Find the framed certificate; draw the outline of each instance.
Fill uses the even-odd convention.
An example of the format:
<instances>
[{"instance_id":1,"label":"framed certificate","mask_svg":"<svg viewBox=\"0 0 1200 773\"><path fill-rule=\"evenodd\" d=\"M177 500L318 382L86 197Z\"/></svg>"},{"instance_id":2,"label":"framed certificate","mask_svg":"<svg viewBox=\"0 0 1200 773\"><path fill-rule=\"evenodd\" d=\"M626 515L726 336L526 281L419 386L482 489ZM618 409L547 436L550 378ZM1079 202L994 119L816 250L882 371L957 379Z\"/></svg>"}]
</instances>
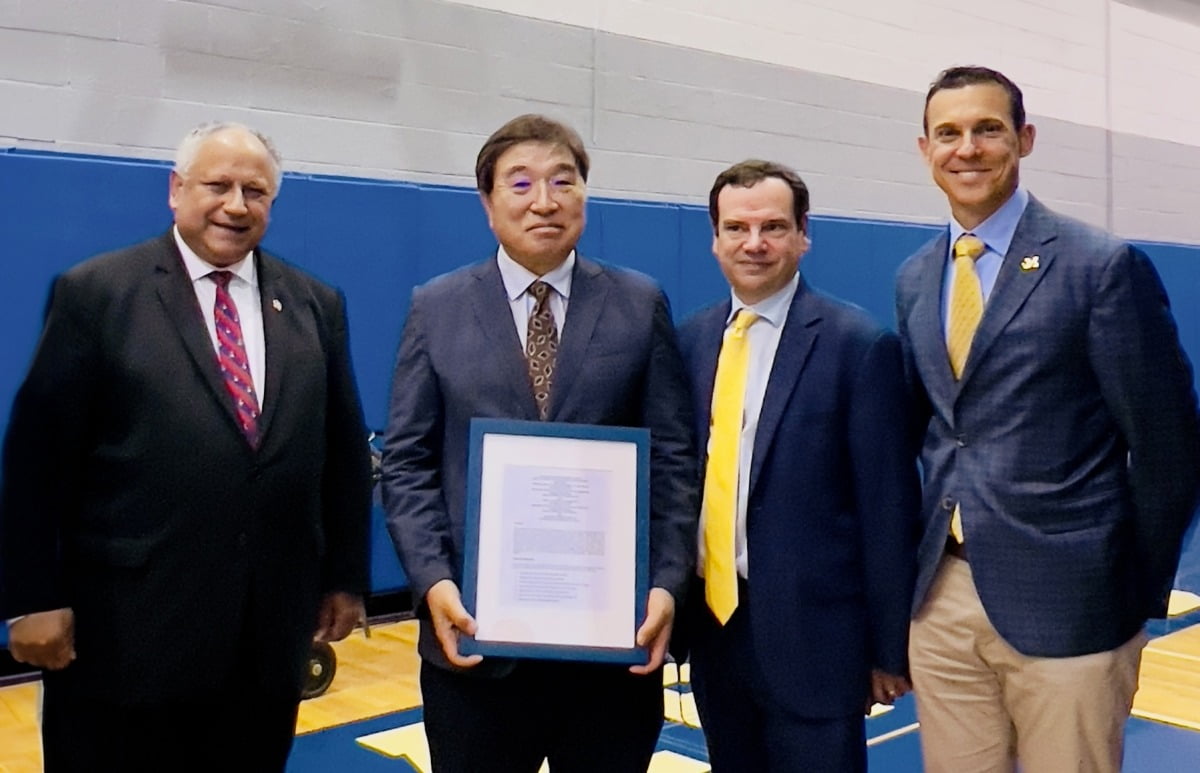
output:
<instances>
[{"instance_id":1,"label":"framed certificate","mask_svg":"<svg viewBox=\"0 0 1200 773\"><path fill-rule=\"evenodd\" d=\"M635 644L636 629L644 619L649 577L649 433L647 429L474 418L471 425L467 508L464 537L463 603L478 623L475 636L460 639L459 650L467 654L639 664L647 662L647 652Z\"/></svg>"}]
</instances>

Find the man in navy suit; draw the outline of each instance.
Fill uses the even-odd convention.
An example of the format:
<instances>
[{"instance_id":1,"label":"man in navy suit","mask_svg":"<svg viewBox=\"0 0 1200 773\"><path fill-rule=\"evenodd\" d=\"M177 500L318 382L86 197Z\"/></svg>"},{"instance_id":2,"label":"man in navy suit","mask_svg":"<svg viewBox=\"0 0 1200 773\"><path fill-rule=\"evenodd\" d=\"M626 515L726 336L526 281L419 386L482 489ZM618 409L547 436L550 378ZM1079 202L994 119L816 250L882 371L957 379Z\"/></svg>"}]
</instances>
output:
<instances>
[{"instance_id":1,"label":"man in navy suit","mask_svg":"<svg viewBox=\"0 0 1200 773\"><path fill-rule=\"evenodd\" d=\"M942 72L927 93L920 149L951 206L950 226L900 267L897 283L898 321L923 444L924 504L910 653L926 766L928 771L1012 771L1018 760L1025 773L1120 770L1124 728L1136 687L1146 619L1164 616L1184 533L1195 507L1200 453L1191 368L1181 349L1163 286L1146 254L1106 233L1048 210L1019 184L1019 161L1033 150L1036 130L1025 119L1020 89L1003 74L983 67L955 67Z\"/></svg>"},{"instance_id":2,"label":"man in navy suit","mask_svg":"<svg viewBox=\"0 0 1200 773\"><path fill-rule=\"evenodd\" d=\"M809 191L795 172L772 162L744 161L719 174L709 196L714 255L731 288L731 297L698 312L680 327L681 346L691 379L699 445L708 459L701 519L700 566L703 572L714 549L709 530L719 515L712 460L731 451L737 456L735 506L723 508L735 519L736 604L725 622L706 602L708 576L691 595L686 634L691 647L692 679L714 773L739 771L847 773L866 769L863 709L873 701L888 704L908 690L906 654L908 612L913 584L918 484L915 460L908 442L902 358L898 340L860 309L810 289L797 269L807 246ZM754 320L745 331L749 347L744 395L733 408L735 449L718 449L722 433L709 425L726 396L713 387L737 320L748 315Z\"/></svg>"},{"instance_id":3,"label":"man in navy suit","mask_svg":"<svg viewBox=\"0 0 1200 773\"><path fill-rule=\"evenodd\" d=\"M349 355L342 294L258 249L282 178L278 153L263 135L237 124L209 124L190 132L179 148L168 191L176 225L158 238L81 263L57 278L33 362L14 404L5 441L0 516L0 606L9 617L13 657L44 669L43 747L46 771L284 770L312 640L344 638L364 612L371 483L366 433Z\"/></svg>"},{"instance_id":4,"label":"man in navy suit","mask_svg":"<svg viewBox=\"0 0 1200 773\"><path fill-rule=\"evenodd\" d=\"M662 723L662 663L677 604L694 570L696 501L695 462L686 381L665 296L649 277L581 257L574 249L584 227L588 156L577 134L569 127L541 116L525 114L500 127L483 145L476 164L478 191L499 247L494 256L440 277L415 290L399 349L383 456L383 494L389 528L412 587L421 626L419 645L425 726L435 772L476 773L483 770L534 773L548 757L552 771L618 773L646 770ZM651 652L645 667L462 656L457 638L476 629L460 599L470 420L477 417L643 427L651 431L650 586L647 616L635 638ZM548 369L531 355L549 339L557 344Z\"/></svg>"}]
</instances>

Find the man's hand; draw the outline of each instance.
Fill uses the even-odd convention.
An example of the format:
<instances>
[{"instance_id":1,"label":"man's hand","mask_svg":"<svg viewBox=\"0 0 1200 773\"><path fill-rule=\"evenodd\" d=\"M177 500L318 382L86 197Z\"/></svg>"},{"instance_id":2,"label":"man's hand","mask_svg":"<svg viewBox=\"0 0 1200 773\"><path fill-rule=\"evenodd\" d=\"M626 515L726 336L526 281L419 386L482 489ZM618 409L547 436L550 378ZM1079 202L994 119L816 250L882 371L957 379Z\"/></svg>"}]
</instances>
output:
<instances>
[{"instance_id":1,"label":"man's hand","mask_svg":"<svg viewBox=\"0 0 1200 773\"><path fill-rule=\"evenodd\" d=\"M671 636L675 611L674 597L666 589L655 587L650 590L647 602L647 617L637 632L635 639L637 645L649 649L649 660L645 665L629 667L630 672L641 675L652 673L662 665Z\"/></svg>"},{"instance_id":2,"label":"man's hand","mask_svg":"<svg viewBox=\"0 0 1200 773\"><path fill-rule=\"evenodd\" d=\"M458 642L460 632L472 636L476 630L476 622L462 605L460 592L453 580L445 579L434 584L427 593L425 599L430 613L435 634L448 661L454 665L465 668L477 665L482 659L481 655L464 656L459 653Z\"/></svg>"},{"instance_id":3,"label":"man's hand","mask_svg":"<svg viewBox=\"0 0 1200 773\"><path fill-rule=\"evenodd\" d=\"M320 605L314 641L319 642L339 641L347 637L356 625L365 621L365 610L362 598L359 595L338 591L325 594Z\"/></svg>"},{"instance_id":4,"label":"man's hand","mask_svg":"<svg viewBox=\"0 0 1200 773\"><path fill-rule=\"evenodd\" d=\"M871 694L868 699L865 713L870 714L871 704L876 703L887 705L892 705L895 700L909 692L912 688L910 683L906 677L887 673L879 669L873 669L871 677Z\"/></svg>"},{"instance_id":5,"label":"man's hand","mask_svg":"<svg viewBox=\"0 0 1200 773\"><path fill-rule=\"evenodd\" d=\"M76 657L74 645L74 616L71 607L26 615L9 626L9 647L12 657L17 661L48 670L60 670L69 665Z\"/></svg>"}]
</instances>

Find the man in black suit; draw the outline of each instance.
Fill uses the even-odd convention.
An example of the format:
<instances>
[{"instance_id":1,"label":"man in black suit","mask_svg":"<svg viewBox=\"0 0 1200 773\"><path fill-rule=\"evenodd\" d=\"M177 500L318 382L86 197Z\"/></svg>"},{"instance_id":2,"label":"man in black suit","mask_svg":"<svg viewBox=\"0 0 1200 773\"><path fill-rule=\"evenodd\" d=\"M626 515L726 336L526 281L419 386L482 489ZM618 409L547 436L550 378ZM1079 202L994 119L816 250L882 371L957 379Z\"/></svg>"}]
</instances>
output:
<instances>
[{"instance_id":1,"label":"man in black suit","mask_svg":"<svg viewBox=\"0 0 1200 773\"><path fill-rule=\"evenodd\" d=\"M176 226L161 237L81 263L56 280L32 366L15 400L5 441L0 499L0 596L15 659L45 670L43 738L46 771L283 770L291 746L303 672L312 639L343 639L363 614L360 594L366 589L370 480L365 428L349 357L344 300L338 292L257 249L282 177L278 154L265 137L237 124L212 124L191 131L180 146L168 191Z\"/></svg>"}]
</instances>

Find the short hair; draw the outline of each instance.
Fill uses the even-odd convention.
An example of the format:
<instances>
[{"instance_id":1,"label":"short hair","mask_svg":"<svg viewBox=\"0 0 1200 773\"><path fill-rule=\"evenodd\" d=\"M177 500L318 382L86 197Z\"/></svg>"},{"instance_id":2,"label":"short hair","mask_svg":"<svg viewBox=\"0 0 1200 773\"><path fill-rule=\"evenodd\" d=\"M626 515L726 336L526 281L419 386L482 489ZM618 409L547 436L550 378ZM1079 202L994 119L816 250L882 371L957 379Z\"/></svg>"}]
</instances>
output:
<instances>
[{"instance_id":1,"label":"short hair","mask_svg":"<svg viewBox=\"0 0 1200 773\"><path fill-rule=\"evenodd\" d=\"M589 158L579 134L575 130L563 123L538 114L525 114L512 119L499 128L485 141L478 154L475 169L478 190L485 195L492 193L495 180L495 167L500 156L513 146L527 142L545 143L563 148L570 152L580 175L586 184L590 165Z\"/></svg>"},{"instance_id":2,"label":"short hair","mask_svg":"<svg viewBox=\"0 0 1200 773\"><path fill-rule=\"evenodd\" d=\"M802 231L806 231L806 218L809 208L809 193L806 185L795 171L781 164L757 159L749 159L733 165L718 175L709 193L709 212L714 232L718 231L719 214L718 209L718 200L720 192L726 187L751 187L768 178L776 178L782 180L791 190L793 198L793 212L797 227Z\"/></svg>"},{"instance_id":3,"label":"short hair","mask_svg":"<svg viewBox=\"0 0 1200 773\"><path fill-rule=\"evenodd\" d=\"M931 84L926 95L923 117L923 131L928 134L928 105L934 94L942 90L962 88L970 85L985 84L993 84L1001 86L1008 94L1010 105L1010 111L1014 129L1019 131L1026 124L1026 117L1021 90L1012 80L998 71L982 66L954 66L943 70Z\"/></svg>"},{"instance_id":4,"label":"short hair","mask_svg":"<svg viewBox=\"0 0 1200 773\"><path fill-rule=\"evenodd\" d=\"M179 176L186 176L204 140L218 133L229 130L241 130L258 139L267 151L271 164L274 177L276 195L282 183L282 158L273 141L266 135L259 131L240 123L225 121L215 121L201 124L190 131L183 139L176 150L173 169Z\"/></svg>"}]
</instances>

